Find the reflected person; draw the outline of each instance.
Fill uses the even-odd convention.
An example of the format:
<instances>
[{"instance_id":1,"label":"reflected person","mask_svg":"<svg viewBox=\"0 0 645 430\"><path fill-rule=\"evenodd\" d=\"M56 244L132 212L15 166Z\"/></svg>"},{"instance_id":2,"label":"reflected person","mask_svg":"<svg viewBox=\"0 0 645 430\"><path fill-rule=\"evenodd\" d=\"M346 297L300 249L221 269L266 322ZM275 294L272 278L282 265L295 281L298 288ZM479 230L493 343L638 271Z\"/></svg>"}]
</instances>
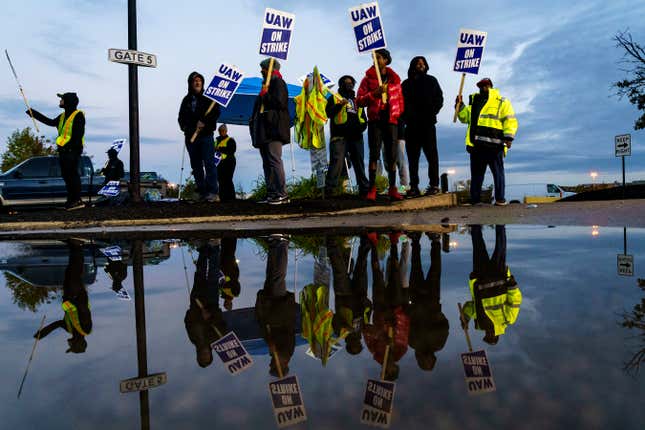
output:
<instances>
[{"instance_id":1,"label":"reflected person","mask_svg":"<svg viewBox=\"0 0 645 430\"><path fill-rule=\"evenodd\" d=\"M210 345L217 340L224 334L226 327L219 304L219 291L224 279L220 266L220 245L219 240L210 239L197 241L198 258L196 262L196 268L193 287L190 293L190 304L185 316L184 321L189 340L195 345L197 362L201 368L209 367L213 360L213 353Z\"/></svg>"},{"instance_id":2,"label":"reflected person","mask_svg":"<svg viewBox=\"0 0 645 430\"><path fill-rule=\"evenodd\" d=\"M127 265L123 261L119 260L109 260L107 264L104 268L104 270L112 280L112 290L117 293L123 289L123 282L127 277Z\"/></svg>"},{"instance_id":3,"label":"reflected person","mask_svg":"<svg viewBox=\"0 0 645 430\"><path fill-rule=\"evenodd\" d=\"M34 334L34 337L44 338L58 328L62 328L72 336L67 341L69 347L65 353L85 353L87 346L86 336L90 334L92 329L92 321L88 294L83 281L83 252L81 242L72 239L67 242L69 253L69 258L64 277L63 288L62 308L64 312L64 319L53 322Z\"/></svg>"},{"instance_id":4,"label":"reflected person","mask_svg":"<svg viewBox=\"0 0 645 430\"><path fill-rule=\"evenodd\" d=\"M271 353L271 359L269 373L274 376L279 376L278 369L278 364L274 358L277 354L283 375L287 375L289 371L288 365L295 349L296 318L296 306L294 294L286 290L286 279L288 260L288 251L289 241L285 236L275 234L265 240L268 250L266 269L266 277L263 289L259 290L257 294L255 311L257 320L263 337L271 349L276 351L275 355Z\"/></svg>"},{"instance_id":5,"label":"reflected person","mask_svg":"<svg viewBox=\"0 0 645 430\"><path fill-rule=\"evenodd\" d=\"M495 248L493 254L490 258L483 238L481 225L472 225L471 230L473 253L473 270L469 278L469 284L472 300L464 304L463 310L465 321L461 322L465 328L470 320L474 319L475 328L485 332L484 341L493 346L498 343L500 335L504 334L507 327L515 323L519 314L522 296L517 283L506 263L506 230L504 225L495 225Z\"/></svg>"},{"instance_id":6,"label":"reflected person","mask_svg":"<svg viewBox=\"0 0 645 430\"><path fill-rule=\"evenodd\" d=\"M222 288L221 295L224 301L224 308L230 311L233 307L233 302L234 298L239 296L241 289L239 278L240 274L239 267L236 257L237 238L233 237L226 237L221 239L221 268L224 275L224 281Z\"/></svg>"},{"instance_id":7,"label":"reflected person","mask_svg":"<svg viewBox=\"0 0 645 430\"><path fill-rule=\"evenodd\" d=\"M415 351L416 360L420 369L430 371L434 369L437 359L435 353L443 349L449 334L449 322L443 313L440 298L440 289L442 262L441 257L441 242L438 234L427 234L431 242L430 259L430 267L425 277L422 268L421 254L420 233L415 232L409 234L412 241L411 270L410 277L410 295L411 301L408 311L410 318L410 327L409 344Z\"/></svg>"},{"instance_id":8,"label":"reflected person","mask_svg":"<svg viewBox=\"0 0 645 430\"><path fill-rule=\"evenodd\" d=\"M332 271L335 300L335 311L332 321L333 333L338 337L345 335L345 348L350 355L357 355L363 350L362 341L362 328L368 323L371 312L371 303L367 296L367 257L370 250L370 244L366 236L361 236L356 262L350 260L350 251L346 246L342 237L332 236L327 238L327 249Z\"/></svg>"}]
</instances>

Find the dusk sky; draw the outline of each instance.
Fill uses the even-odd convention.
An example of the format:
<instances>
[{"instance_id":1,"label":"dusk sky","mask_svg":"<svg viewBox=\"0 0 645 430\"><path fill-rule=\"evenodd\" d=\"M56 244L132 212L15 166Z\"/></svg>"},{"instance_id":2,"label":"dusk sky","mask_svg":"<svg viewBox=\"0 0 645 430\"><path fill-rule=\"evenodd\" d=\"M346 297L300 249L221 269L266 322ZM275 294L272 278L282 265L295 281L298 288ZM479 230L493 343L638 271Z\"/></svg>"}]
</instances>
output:
<instances>
[{"instance_id":1,"label":"dusk sky","mask_svg":"<svg viewBox=\"0 0 645 430\"><path fill-rule=\"evenodd\" d=\"M589 171L598 171L598 181L610 182L620 179L620 160L614 157L614 134L632 133L633 155L626 160L628 181L645 179L645 132L632 130L639 111L625 99L616 98L611 84L625 76L618 63L622 55L611 38L620 30L630 30L635 40L645 45L645 1L513 1L509 0L471 1L405 1L381 0L380 5L387 42L393 58L392 68L404 79L412 56L425 55L443 90L445 103L437 124L441 172L454 167L457 179L468 179L468 161L464 146L465 126L452 123L452 107L460 79L452 69L459 28L470 28L489 32L479 77L467 75L464 93L474 92L477 79L487 76L514 105L519 122L519 132L506 160L508 184L551 182L570 184L590 182ZM189 3L161 0L138 1L138 49L158 55L158 69L140 69L141 170L156 170L173 182L178 181L184 140L176 121L179 104L186 91L186 77L194 69L210 77L221 62L235 63L249 76L259 76L258 64L263 58L258 53L262 16L266 6L296 14L295 29L288 61L281 68L286 81L292 84L316 65L334 80L347 73L360 80L370 64L370 56L357 55L348 11L357 1L314 2L241 0L233 2L196 0ZM128 137L128 105L127 66L106 61L108 48L127 48L127 1L104 0L26 0L5 5L0 27L1 47L8 49L32 106L52 118L59 113L57 92L76 91L86 116L86 150L99 166L105 162L105 152L114 138ZM15 130L31 124L5 58L0 69L0 151L6 148L6 138ZM262 169L259 153L251 147L247 127L229 127L230 134L238 141L238 165L234 181L248 191ZM310 175L309 155L295 146L295 176ZM283 156L288 177L292 176L290 147L285 146ZM47 137L55 137L55 129L41 125ZM128 167L129 153L126 147L120 155Z\"/></svg>"}]
</instances>

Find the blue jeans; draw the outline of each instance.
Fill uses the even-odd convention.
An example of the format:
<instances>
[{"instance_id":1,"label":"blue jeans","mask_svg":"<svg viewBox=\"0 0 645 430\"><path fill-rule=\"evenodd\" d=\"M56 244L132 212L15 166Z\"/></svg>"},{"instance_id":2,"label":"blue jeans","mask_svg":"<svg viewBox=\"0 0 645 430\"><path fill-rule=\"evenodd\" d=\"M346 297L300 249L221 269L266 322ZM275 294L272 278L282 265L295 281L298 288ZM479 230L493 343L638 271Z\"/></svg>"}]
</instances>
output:
<instances>
[{"instance_id":1,"label":"blue jeans","mask_svg":"<svg viewBox=\"0 0 645 430\"><path fill-rule=\"evenodd\" d=\"M493 176L494 184L495 200L500 201L505 200L505 183L504 162L503 164L504 155L503 151L473 148L470 154L471 183L470 188L471 203L479 203L481 200L481 192L484 178L487 166L489 167Z\"/></svg>"},{"instance_id":2,"label":"blue jeans","mask_svg":"<svg viewBox=\"0 0 645 430\"><path fill-rule=\"evenodd\" d=\"M218 194L219 190L217 172L214 157L214 139L211 134L210 136L201 136L196 139L194 143L186 143L192 170L197 190L201 196L205 196L209 194Z\"/></svg>"}]
</instances>

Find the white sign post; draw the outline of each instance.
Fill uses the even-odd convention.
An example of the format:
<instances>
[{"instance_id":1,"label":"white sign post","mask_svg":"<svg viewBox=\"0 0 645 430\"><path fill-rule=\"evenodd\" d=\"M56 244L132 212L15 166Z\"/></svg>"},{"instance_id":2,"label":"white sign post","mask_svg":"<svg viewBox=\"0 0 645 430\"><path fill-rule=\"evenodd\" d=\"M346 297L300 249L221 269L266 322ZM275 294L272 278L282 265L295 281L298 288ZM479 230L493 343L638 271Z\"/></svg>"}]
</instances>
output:
<instances>
[{"instance_id":1,"label":"white sign post","mask_svg":"<svg viewBox=\"0 0 645 430\"><path fill-rule=\"evenodd\" d=\"M633 255L619 254L617 256L617 269L618 275L623 276L634 276L634 259Z\"/></svg>"},{"instance_id":2,"label":"white sign post","mask_svg":"<svg viewBox=\"0 0 645 430\"><path fill-rule=\"evenodd\" d=\"M383 85L379 67L377 63L375 50L384 49L387 45L381 18L378 2L370 2L349 9L350 18L356 40L356 43L359 54L371 52L379 85ZM387 103L387 96L384 92L382 96L383 103Z\"/></svg>"},{"instance_id":3,"label":"white sign post","mask_svg":"<svg viewBox=\"0 0 645 430\"><path fill-rule=\"evenodd\" d=\"M157 68L157 60L156 55L134 50L116 49L108 49L108 61L125 64L133 64L139 66Z\"/></svg>"},{"instance_id":4,"label":"white sign post","mask_svg":"<svg viewBox=\"0 0 645 430\"><path fill-rule=\"evenodd\" d=\"M458 96L462 96L466 73L474 74L478 74L484 49L487 39L487 32L467 29L460 29L458 41L456 58L454 64L453 71L462 72ZM452 122L456 122L459 106L457 105Z\"/></svg>"},{"instance_id":5,"label":"white sign post","mask_svg":"<svg viewBox=\"0 0 645 430\"><path fill-rule=\"evenodd\" d=\"M622 171L623 193L623 200L625 197L625 187L626 183L625 178L625 156L631 156L631 136L632 135L628 134L621 135L615 136L615 157L621 157L622 165Z\"/></svg>"}]
</instances>

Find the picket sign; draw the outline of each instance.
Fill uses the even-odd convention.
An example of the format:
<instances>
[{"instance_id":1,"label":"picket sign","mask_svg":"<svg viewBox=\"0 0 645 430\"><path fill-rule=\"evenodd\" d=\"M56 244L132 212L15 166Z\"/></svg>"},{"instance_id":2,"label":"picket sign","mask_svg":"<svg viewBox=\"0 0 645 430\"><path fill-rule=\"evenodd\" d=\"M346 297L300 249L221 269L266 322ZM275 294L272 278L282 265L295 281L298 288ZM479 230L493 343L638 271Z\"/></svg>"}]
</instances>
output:
<instances>
[{"instance_id":1,"label":"picket sign","mask_svg":"<svg viewBox=\"0 0 645 430\"><path fill-rule=\"evenodd\" d=\"M457 52L454 64L453 71L462 72L458 96L462 97L466 73L474 74L478 74L484 49L487 39L487 32L467 29L460 29L457 47ZM456 122L460 105L457 104L452 122Z\"/></svg>"}]
</instances>

